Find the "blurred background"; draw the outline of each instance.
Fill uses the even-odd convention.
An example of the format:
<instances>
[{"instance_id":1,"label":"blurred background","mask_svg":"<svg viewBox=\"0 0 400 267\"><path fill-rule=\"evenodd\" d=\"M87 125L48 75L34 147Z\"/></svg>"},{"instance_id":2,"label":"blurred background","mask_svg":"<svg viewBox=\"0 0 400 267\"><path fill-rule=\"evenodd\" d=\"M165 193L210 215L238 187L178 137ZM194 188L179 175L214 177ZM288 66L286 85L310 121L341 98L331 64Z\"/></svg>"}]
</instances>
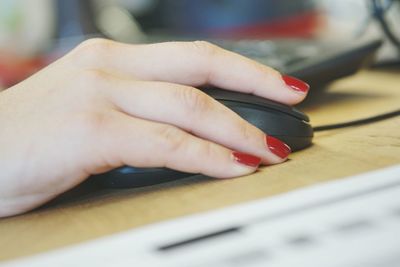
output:
<instances>
[{"instance_id":1,"label":"blurred background","mask_svg":"<svg viewBox=\"0 0 400 267\"><path fill-rule=\"evenodd\" d=\"M20 81L64 54L80 42L91 37L103 37L130 43L138 43L167 40L193 40L198 39L221 40L299 40L318 41L322 39L345 45L366 36L378 36L385 40L385 44L380 50L375 64L398 64L399 59L400 17L400 0L356 0L304 0L300 1L286 0L148 0L38 0L34 1L18 0L0 0L0 87L8 87Z\"/></svg>"}]
</instances>

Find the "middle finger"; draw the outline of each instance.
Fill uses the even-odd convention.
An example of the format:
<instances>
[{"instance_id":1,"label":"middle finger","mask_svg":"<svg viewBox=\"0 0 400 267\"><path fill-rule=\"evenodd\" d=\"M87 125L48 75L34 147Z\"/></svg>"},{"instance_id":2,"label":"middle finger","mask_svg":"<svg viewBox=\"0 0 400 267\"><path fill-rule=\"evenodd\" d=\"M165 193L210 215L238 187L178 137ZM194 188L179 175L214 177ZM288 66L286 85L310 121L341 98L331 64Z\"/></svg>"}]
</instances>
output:
<instances>
[{"instance_id":1,"label":"middle finger","mask_svg":"<svg viewBox=\"0 0 400 267\"><path fill-rule=\"evenodd\" d=\"M290 152L288 146L278 140L267 137L266 133L249 123L231 110L201 91L195 88L187 86L162 82L134 81L126 79L111 82L112 90L109 90L113 104L120 108L122 111L132 116L153 121L171 124L200 137L220 144L228 148L258 156L263 159L263 164L274 164L279 163L285 160Z\"/></svg>"}]
</instances>

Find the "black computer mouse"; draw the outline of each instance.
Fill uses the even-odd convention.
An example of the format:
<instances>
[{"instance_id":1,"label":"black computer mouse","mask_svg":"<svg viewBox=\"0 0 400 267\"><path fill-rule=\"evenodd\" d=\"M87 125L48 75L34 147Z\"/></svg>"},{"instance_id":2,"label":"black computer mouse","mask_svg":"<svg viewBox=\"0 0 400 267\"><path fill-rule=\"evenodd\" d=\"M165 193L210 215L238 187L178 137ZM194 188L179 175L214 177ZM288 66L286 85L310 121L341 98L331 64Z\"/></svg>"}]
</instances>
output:
<instances>
[{"instance_id":1,"label":"black computer mouse","mask_svg":"<svg viewBox=\"0 0 400 267\"><path fill-rule=\"evenodd\" d=\"M292 151L296 151L310 146L312 142L313 130L309 122L308 116L295 108L279 103L252 95L213 88L207 88L203 91L211 96L238 114L243 118L269 135L273 136L283 141L291 147ZM195 175L193 174L180 172L165 168L137 168L125 166L94 177L93 178L98 180L101 184L107 187L119 188L138 187L157 184Z\"/></svg>"}]
</instances>

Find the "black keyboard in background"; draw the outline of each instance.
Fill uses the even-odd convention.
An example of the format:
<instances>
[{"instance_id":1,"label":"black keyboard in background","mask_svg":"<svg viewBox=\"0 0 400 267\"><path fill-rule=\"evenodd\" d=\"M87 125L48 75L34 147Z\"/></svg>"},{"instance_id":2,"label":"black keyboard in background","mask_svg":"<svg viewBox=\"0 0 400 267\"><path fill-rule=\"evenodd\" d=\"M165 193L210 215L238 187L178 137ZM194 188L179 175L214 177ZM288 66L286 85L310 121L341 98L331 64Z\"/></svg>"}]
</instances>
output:
<instances>
[{"instance_id":1,"label":"black keyboard in background","mask_svg":"<svg viewBox=\"0 0 400 267\"><path fill-rule=\"evenodd\" d=\"M321 52L321 47L311 42L302 42L296 39L292 42L288 40L284 41L272 41L264 40L266 41L254 40L241 40L237 41L216 41L217 44L227 49L243 55L285 72L293 63L301 62L309 58L313 57Z\"/></svg>"},{"instance_id":2,"label":"black keyboard in background","mask_svg":"<svg viewBox=\"0 0 400 267\"><path fill-rule=\"evenodd\" d=\"M213 42L227 49L238 53L253 59L263 64L273 67L282 72L299 78L308 82L314 89L322 87L328 83L337 79L351 75L367 64L371 60L382 43L380 39L356 40L352 42L329 42L293 39L287 39L283 40L234 40L222 40Z\"/></svg>"}]
</instances>

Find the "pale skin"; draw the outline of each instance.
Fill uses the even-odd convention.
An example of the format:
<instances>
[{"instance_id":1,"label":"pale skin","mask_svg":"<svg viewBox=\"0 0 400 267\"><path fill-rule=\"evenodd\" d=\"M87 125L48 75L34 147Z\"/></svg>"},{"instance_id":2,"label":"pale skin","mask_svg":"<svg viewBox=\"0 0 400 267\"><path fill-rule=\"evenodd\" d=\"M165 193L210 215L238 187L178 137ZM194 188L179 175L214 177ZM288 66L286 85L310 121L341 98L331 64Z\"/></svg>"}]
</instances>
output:
<instances>
[{"instance_id":1,"label":"pale skin","mask_svg":"<svg viewBox=\"0 0 400 267\"><path fill-rule=\"evenodd\" d=\"M231 154L236 151L259 157L263 165L279 164L287 159L275 155L266 147L265 133L245 121L236 114L196 88L207 84L230 90L248 93L291 105L301 102L307 94L293 90L283 82L280 72L206 42L166 43L143 45L128 45L101 39L94 39L85 42L60 59L26 80L0 93L0 217L16 215L37 207L79 184L91 175L100 173L125 165L140 167L166 167L181 171L203 174L218 178L240 177L256 171L257 167L239 163Z\"/></svg>"}]
</instances>

